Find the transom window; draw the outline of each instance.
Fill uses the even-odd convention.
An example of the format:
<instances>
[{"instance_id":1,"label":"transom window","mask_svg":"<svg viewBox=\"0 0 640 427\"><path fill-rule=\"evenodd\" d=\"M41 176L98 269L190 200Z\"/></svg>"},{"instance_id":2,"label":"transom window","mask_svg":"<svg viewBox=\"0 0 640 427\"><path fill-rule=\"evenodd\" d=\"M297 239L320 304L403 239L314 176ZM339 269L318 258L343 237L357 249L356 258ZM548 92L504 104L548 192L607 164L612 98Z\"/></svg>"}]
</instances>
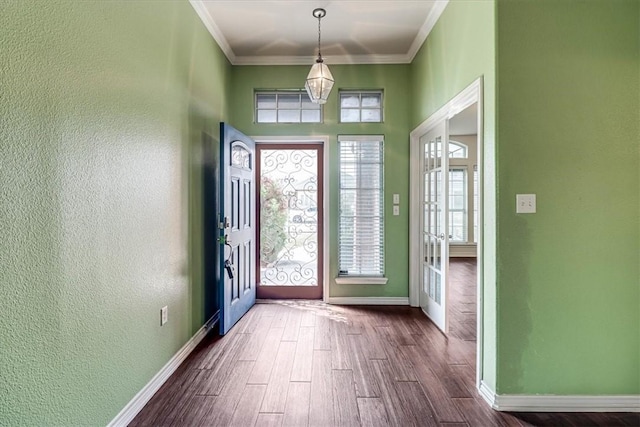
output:
<instances>
[{"instance_id":1,"label":"transom window","mask_svg":"<svg viewBox=\"0 0 640 427\"><path fill-rule=\"evenodd\" d=\"M344 123L355 122L383 122L383 94L381 89L375 91L340 91L339 97L340 101L340 121Z\"/></svg>"},{"instance_id":2,"label":"transom window","mask_svg":"<svg viewBox=\"0 0 640 427\"><path fill-rule=\"evenodd\" d=\"M384 244L383 161L384 157L382 136L339 136L339 171L340 175L339 230L339 276L383 277L384 273Z\"/></svg>"},{"instance_id":3,"label":"transom window","mask_svg":"<svg viewBox=\"0 0 640 427\"><path fill-rule=\"evenodd\" d=\"M312 103L306 91L304 90L283 90L279 91L255 91L255 119L257 123L322 123L322 107L320 104Z\"/></svg>"}]
</instances>

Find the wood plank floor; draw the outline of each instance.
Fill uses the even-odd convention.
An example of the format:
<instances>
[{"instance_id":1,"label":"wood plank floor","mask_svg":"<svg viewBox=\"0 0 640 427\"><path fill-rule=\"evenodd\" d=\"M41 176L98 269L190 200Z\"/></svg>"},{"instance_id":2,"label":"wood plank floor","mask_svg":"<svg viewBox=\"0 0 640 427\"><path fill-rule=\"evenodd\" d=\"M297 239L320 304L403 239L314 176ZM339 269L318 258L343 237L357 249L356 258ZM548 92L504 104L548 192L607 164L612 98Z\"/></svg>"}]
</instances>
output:
<instances>
[{"instance_id":1,"label":"wood plank floor","mask_svg":"<svg viewBox=\"0 0 640 427\"><path fill-rule=\"evenodd\" d=\"M446 338L420 310L408 307L350 307L332 306L312 301L284 301L255 305L225 337L208 336L134 419L130 426L321 426L604 426L640 426L640 414L509 414L492 411L475 390L476 301L475 280L475 259L452 259L450 335Z\"/></svg>"}]
</instances>

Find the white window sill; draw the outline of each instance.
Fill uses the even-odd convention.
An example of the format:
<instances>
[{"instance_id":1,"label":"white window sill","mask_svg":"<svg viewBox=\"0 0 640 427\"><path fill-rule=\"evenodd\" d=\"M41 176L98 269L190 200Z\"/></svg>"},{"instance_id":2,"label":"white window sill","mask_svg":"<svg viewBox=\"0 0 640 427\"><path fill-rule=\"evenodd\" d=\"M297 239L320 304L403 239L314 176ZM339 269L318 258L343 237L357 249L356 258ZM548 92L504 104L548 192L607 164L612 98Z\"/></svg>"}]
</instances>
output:
<instances>
[{"instance_id":1,"label":"white window sill","mask_svg":"<svg viewBox=\"0 0 640 427\"><path fill-rule=\"evenodd\" d=\"M335 278L335 283L339 285L382 285L387 284L389 278L383 277L369 277L347 276L340 276Z\"/></svg>"}]
</instances>

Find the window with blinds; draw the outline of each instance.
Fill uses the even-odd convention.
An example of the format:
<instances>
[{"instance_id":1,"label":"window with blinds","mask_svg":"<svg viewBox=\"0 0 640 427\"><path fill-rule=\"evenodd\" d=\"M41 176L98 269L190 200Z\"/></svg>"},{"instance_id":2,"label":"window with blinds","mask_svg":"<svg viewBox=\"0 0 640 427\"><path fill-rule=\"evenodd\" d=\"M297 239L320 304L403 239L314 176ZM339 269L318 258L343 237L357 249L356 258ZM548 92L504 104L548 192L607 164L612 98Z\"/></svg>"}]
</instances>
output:
<instances>
[{"instance_id":1,"label":"window with blinds","mask_svg":"<svg viewBox=\"0 0 640 427\"><path fill-rule=\"evenodd\" d=\"M339 136L339 169L340 177L339 198L339 276L355 276L380 277L384 275L384 215L383 192L383 162L384 156L382 136Z\"/></svg>"}]
</instances>

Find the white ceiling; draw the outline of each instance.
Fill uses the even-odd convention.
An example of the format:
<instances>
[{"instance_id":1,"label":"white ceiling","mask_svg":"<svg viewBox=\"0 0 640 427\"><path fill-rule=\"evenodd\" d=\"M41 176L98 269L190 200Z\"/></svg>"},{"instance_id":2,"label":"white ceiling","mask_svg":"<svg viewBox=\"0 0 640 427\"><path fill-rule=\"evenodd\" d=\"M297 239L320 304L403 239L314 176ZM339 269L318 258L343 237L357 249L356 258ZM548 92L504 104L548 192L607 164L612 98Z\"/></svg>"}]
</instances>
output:
<instances>
[{"instance_id":1,"label":"white ceiling","mask_svg":"<svg viewBox=\"0 0 640 427\"><path fill-rule=\"evenodd\" d=\"M191 4L233 65L267 65L312 64L317 54L318 22L311 12L318 7L326 8L327 14L322 20L322 55L328 64L410 63L447 4L448 0L379 1L349 0L291 0L287 1L201 0L190 0Z\"/></svg>"},{"instance_id":2,"label":"white ceiling","mask_svg":"<svg viewBox=\"0 0 640 427\"><path fill-rule=\"evenodd\" d=\"M478 133L478 113L477 108L478 104L474 103L451 118L449 122L449 135L474 135Z\"/></svg>"}]
</instances>

